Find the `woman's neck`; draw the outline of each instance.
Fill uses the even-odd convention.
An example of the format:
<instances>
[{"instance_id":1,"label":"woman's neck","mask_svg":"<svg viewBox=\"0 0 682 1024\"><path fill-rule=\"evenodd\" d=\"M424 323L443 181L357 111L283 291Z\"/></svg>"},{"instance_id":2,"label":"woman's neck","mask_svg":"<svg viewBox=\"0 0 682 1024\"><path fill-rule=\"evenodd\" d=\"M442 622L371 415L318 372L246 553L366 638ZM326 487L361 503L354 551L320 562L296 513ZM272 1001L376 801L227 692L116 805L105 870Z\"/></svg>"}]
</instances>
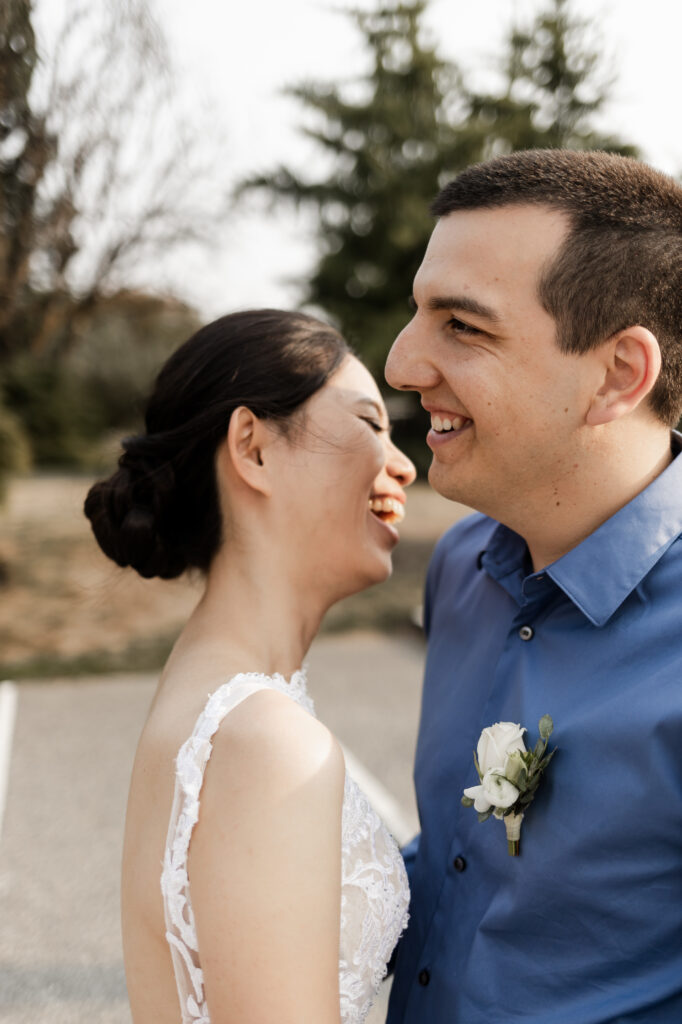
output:
<instances>
[{"instance_id":1,"label":"woman's neck","mask_svg":"<svg viewBox=\"0 0 682 1024\"><path fill-rule=\"evenodd\" d=\"M305 586L265 549L245 551L228 544L216 557L207 578L204 594L179 637L167 666L167 674L182 666L184 677L190 664L194 678L219 677L243 671L255 671L270 675L278 673L288 677L301 666L328 606L314 590Z\"/></svg>"}]
</instances>

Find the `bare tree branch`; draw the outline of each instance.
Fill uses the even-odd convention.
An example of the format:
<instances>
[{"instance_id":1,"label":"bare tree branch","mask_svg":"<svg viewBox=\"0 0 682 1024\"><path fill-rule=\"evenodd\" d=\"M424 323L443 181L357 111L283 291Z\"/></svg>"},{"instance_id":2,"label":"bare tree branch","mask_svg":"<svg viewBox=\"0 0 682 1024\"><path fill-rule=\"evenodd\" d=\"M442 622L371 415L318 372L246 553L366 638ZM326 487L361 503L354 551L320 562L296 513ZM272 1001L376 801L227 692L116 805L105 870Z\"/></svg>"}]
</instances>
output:
<instances>
[{"instance_id":1,"label":"bare tree branch","mask_svg":"<svg viewBox=\"0 0 682 1024\"><path fill-rule=\"evenodd\" d=\"M125 284L145 259L162 257L172 248L209 241L229 206L217 189L206 188L220 157L220 131L207 132L183 114L174 86L171 62L165 40L145 0L69 0L66 15L52 45L46 47L25 96L23 173L30 176L32 192L17 222L18 242L13 274L2 273L2 253L0 245L0 297L5 299L0 317L0 359L22 347L37 352L66 352L73 340L72 322L102 297ZM22 15L24 23L31 30L29 0L3 0ZM0 79L0 125L4 98Z\"/></svg>"}]
</instances>

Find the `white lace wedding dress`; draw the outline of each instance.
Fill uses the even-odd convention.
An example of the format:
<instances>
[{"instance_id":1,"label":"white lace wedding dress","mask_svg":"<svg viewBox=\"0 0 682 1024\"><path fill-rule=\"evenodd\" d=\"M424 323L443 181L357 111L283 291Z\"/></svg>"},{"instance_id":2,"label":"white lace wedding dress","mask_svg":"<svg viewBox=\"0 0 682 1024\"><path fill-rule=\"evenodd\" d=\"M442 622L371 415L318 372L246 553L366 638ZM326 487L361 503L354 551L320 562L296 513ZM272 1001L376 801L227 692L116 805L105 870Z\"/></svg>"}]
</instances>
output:
<instances>
[{"instance_id":1,"label":"white lace wedding dress","mask_svg":"<svg viewBox=\"0 0 682 1024\"><path fill-rule=\"evenodd\" d=\"M342 868L340 953L339 966L341 1024L363 1024L398 938L407 924L409 893L404 864L395 842L355 782L346 774L342 816ZM211 1024L206 1002L187 871L187 859L192 830L198 819L200 795L205 768L212 749L211 739L226 714L254 692L269 688L285 693L313 716L315 707L307 693L304 671L299 671L287 682L283 677L248 673L235 676L211 695L190 736L178 752L174 802L167 839L161 883L167 930L177 984L183 1024Z\"/></svg>"}]
</instances>

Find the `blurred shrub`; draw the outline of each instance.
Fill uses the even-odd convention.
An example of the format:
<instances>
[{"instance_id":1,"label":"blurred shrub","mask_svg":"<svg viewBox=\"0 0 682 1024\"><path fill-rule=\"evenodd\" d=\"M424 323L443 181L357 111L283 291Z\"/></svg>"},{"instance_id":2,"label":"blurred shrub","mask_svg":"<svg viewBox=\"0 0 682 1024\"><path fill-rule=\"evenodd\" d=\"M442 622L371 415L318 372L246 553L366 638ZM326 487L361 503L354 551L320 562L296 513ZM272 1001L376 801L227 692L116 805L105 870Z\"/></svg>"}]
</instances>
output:
<instances>
[{"instance_id":1,"label":"blurred shrub","mask_svg":"<svg viewBox=\"0 0 682 1024\"><path fill-rule=\"evenodd\" d=\"M66 366L51 359L42 359L23 355L15 358L3 371L3 386L6 405L20 422L30 444L34 462L44 466L83 465L87 463L88 451L92 441L102 433L105 423L85 381L70 373Z\"/></svg>"},{"instance_id":2,"label":"blurred shrub","mask_svg":"<svg viewBox=\"0 0 682 1024\"><path fill-rule=\"evenodd\" d=\"M4 500L9 477L11 473L24 472L30 467L30 446L17 418L0 403L0 503Z\"/></svg>"},{"instance_id":3,"label":"blurred shrub","mask_svg":"<svg viewBox=\"0 0 682 1024\"><path fill-rule=\"evenodd\" d=\"M131 430L139 427L146 396L157 372L169 353L199 326L197 315L191 308L177 301L123 291L100 302L86 317L80 317L74 329L75 344L68 354L58 357L20 354L2 367L2 387L6 407L20 425L29 443L35 463L41 466L91 467L97 463L102 440L113 431Z\"/></svg>"},{"instance_id":4,"label":"blurred shrub","mask_svg":"<svg viewBox=\"0 0 682 1024\"><path fill-rule=\"evenodd\" d=\"M96 403L100 419L106 429L136 429L140 424L146 399L158 371L171 352L200 326L197 312L177 300L130 292L122 292L100 303L94 315L78 330L76 344L67 361L70 373L86 383L89 396Z\"/></svg>"}]
</instances>

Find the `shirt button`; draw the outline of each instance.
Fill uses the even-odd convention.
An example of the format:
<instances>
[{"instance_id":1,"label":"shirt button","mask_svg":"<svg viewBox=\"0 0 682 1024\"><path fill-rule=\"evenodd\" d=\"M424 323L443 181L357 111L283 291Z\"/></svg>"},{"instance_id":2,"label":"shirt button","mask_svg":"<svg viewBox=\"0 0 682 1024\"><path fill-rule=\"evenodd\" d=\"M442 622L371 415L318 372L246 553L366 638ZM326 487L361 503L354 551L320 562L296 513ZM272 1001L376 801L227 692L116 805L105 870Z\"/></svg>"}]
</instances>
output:
<instances>
[{"instance_id":1,"label":"shirt button","mask_svg":"<svg viewBox=\"0 0 682 1024\"><path fill-rule=\"evenodd\" d=\"M464 871L466 867L466 862L465 858L460 855L454 858L453 866L456 871L460 873Z\"/></svg>"},{"instance_id":2,"label":"shirt button","mask_svg":"<svg viewBox=\"0 0 682 1024\"><path fill-rule=\"evenodd\" d=\"M422 969L419 973L418 978L419 984L424 987L428 985L430 980L430 972L426 969Z\"/></svg>"},{"instance_id":3,"label":"shirt button","mask_svg":"<svg viewBox=\"0 0 682 1024\"><path fill-rule=\"evenodd\" d=\"M534 629L529 625L523 625L519 630L518 636L524 641L528 641L532 639L534 635Z\"/></svg>"}]
</instances>

